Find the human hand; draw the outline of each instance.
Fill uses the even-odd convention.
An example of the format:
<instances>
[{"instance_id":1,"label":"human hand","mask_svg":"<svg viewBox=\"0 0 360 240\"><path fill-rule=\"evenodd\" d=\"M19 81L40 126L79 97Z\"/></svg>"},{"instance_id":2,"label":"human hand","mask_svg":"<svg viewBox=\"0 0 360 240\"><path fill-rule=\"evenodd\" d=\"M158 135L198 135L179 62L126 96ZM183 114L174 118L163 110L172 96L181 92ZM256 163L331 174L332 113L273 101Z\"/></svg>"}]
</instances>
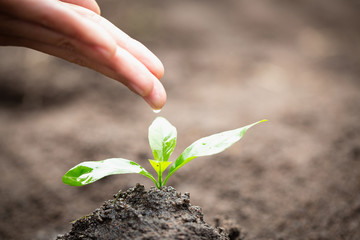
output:
<instances>
[{"instance_id":1,"label":"human hand","mask_svg":"<svg viewBox=\"0 0 360 240\"><path fill-rule=\"evenodd\" d=\"M95 70L126 85L129 89L141 96L154 109L161 109L166 101L166 93L159 79L164 75L164 69L160 60L141 43L131 38L106 19L100 16L100 10L95 0L0 0L0 45L7 46L21 46L31 48Z\"/></svg>"}]
</instances>

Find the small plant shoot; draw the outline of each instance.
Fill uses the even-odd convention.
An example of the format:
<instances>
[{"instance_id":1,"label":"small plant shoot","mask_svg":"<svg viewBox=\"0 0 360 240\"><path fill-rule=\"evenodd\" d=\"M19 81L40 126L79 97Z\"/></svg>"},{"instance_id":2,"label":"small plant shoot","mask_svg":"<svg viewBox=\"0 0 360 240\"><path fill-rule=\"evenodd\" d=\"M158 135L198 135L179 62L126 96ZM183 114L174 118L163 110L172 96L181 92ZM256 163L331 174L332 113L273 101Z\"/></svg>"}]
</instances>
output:
<instances>
[{"instance_id":1,"label":"small plant shoot","mask_svg":"<svg viewBox=\"0 0 360 240\"><path fill-rule=\"evenodd\" d=\"M123 158L112 158L100 161L89 161L83 162L70 169L62 178L64 183L73 186L83 186L94 182L104 177L115 174L138 173L151 179L159 189L165 185L170 177L179 169L186 164L197 157L213 155L221 152L228 148L236 142L240 140L249 128L257 124L268 120L263 120L246 126L241 128L223 132L199 139L184 150L174 162L169 161L171 155L176 145L177 135L177 129L163 117L157 117L150 126L148 133L149 144L153 154L154 159L148 159L151 165L157 173L157 179L145 169L137 163ZM170 166L165 178L163 178L163 172Z\"/></svg>"}]
</instances>

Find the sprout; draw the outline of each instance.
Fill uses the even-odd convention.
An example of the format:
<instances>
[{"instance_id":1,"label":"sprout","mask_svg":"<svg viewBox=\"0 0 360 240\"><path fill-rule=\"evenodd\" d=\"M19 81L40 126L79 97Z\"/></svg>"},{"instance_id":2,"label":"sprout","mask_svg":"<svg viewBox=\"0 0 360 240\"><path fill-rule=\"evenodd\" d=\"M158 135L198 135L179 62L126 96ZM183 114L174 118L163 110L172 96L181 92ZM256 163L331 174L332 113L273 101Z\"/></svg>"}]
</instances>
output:
<instances>
[{"instance_id":1,"label":"sprout","mask_svg":"<svg viewBox=\"0 0 360 240\"><path fill-rule=\"evenodd\" d=\"M263 120L246 126L241 128L223 132L199 139L184 150L174 162L168 161L176 145L177 135L176 128L172 125L163 117L157 117L150 126L148 134L149 142L153 155L154 159L149 159L150 163L158 175L157 179L140 165L133 161L121 158L112 158L100 161L91 161L83 162L70 169L62 178L64 183L73 186L81 186L89 184L107 176L116 174L137 173L145 176L153 180L156 186L160 188L166 184L170 176L179 169L186 164L197 157L213 155L221 152L228 148L235 143L240 140L249 128L257 124L268 120ZM170 166L169 171L163 180L163 172Z\"/></svg>"}]
</instances>

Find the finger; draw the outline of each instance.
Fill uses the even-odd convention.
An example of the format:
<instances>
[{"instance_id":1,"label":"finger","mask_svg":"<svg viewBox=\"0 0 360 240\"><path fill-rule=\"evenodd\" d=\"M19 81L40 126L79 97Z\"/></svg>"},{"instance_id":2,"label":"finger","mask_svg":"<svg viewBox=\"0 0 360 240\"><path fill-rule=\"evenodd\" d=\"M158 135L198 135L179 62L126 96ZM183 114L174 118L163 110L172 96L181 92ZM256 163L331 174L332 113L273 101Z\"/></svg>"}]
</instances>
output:
<instances>
[{"instance_id":1,"label":"finger","mask_svg":"<svg viewBox=\"0 0 360 240\"><path fill-rule=\"evenodd\" d=\"M156 78L149 72L147 68L129 53L125 50L118 47L117 52L110 61L102 56L101 53L81 42L75 39L71 39L65 36L36 24L21 21L21 20L2 17L0 23L0 29L6 32L5 36L10 36L14 38L14 42L11 44L16 44L17 38L21 39L22 43L27 39L25 46L31 48L51 54L81 65L84 65L82 58L89 59L87 60L93 64L86 64L87 66L97 70L96 64L104 65L113 70L111 75L107 70L107 75L125 84L141 96L148 96L152 90L153 84ZM54 52L49 51L49 47L43 48L39 46L41 44L50 45L55 47L55 49L62 49L67 50L65 55L60 54L58 50ZM82 56L81 58L72 56L76 54Z\"/></svg>"},{"instance_id":2,"label":"finger","mask_svg":"<svg viewBox=\"0 0 360 240\"><path fill-rule=\"evenodd\" d=\"M96 1L94 0L59 0L63 2L72 4L80 6L88 9L100 15L100 8Z\"/></svg>"},{"instance_id":3,"label":"finger","mask_svg":"<svg viewBox=\"0 0 360 240\"><path fill-rule=\"evenodd\" d=\"M155 110L161 109L165 104L167 98L165 89L161 83L153 74L148 71L144 65L140 63L137 59L125 50L119 47L118 47L113 60L113 64L110 68L111 72L107 71L109 68L106 68L102 73L112 78L117 79L122 82L130 89L134 91L143 97L146 102ZM122 79L119 79L119 76L122 76Z\"/></svg>"},{"instance_id":4,"label":"finger","mask_svg":"<svg viewBox=\"0 0 360 240\"><path fill-rule=\"evenodd\" d=\"M32 40L34 42L41 43L54 46L62 49L66 49L70 51L76 52L88 58L92 58L100 63L109 61L109 58L106 53L103 53L101 49L94 47L90 49L88 45L75 39L69 37L60 33L44 27L40 25L11 17L5 15L5 16L0 13L0 34L4 36L11 36L16 42L16 37L22 39ZM84 49L83 46L87 46ZM1 41L0 45L2 45Z\"/></svg>"},{"instance_id":5,"label":"finger","mask_svg":"<svg viewBox=\"0 0 360 240\"><path fill-rule=\"evenodd\" d=\"M153 90L154 82L158 80L149 72L147 68L129 53L125 50L118 47L117 52L109 62L100 55L102 54L91 47L75 39L71 39L58 33L33 23L24 22L20 20L2 16L0 23L0 29L6 32L6 36L11 36L13 40L10 45L20 45L35 49L49 54L54 55L74 63L91 68L119 81L127 86L141 96L149 96ZM150 97L148 103L154 107L159 107L166 98L166 94L164 94L164 90L161 89L156 92L160 92L158 99L154 96ZM105 67L97 67L101 65ZM41 44L45 45L42 48ZM49 46L53 46L51 49Z\"/></svg>"},{"instance_id":6,"label":"finger","mask_svg":"<svg viewBox=\"0 0 360 240\"><path fill-rule=\"evenodd\" d=\"M163 65L159 59L147 48L142 44L129 36L118 28L108 20L100 16L95 14L87 9L82 8L78 6L73 6L69 6L74 9L78 13L82 16L90 20L99 25L107 31L109 35L113 37L118 45L126 50L133 55L148 68L150 72L152 72L159 80L164 74L164 69Z\"/></svg>"},{"instance_id":7,"label":"finger","mask_svg":"<svg viewBox=\"0 0 360 240\"><path fill-rule=\"evenodd\" d=\"M7 14L11 14L19 19L23 19L34 22L59 32L72 38L80 40L103 49L101 50L110 57L115 53L116 48L116 44L112 37L103 29L98 25L89 20L84 18L70 8L65 4L56 0L38 1L40 0L24 0L23 7L19 7L16 1L10 1L6 2L0 11L2 11Z\"/></svg>"},{"instance_id":8,"label":"finger","mask_svg":"<svg viewBox=\"0 0 360 240\"><path fill-rule=\"evenodd\" d=\"M154 109L161 109L166 101L166 94L164 89L159 80L153 75L136 59L126 51L120 48L119 47L114 56L116 62L122 63L115 66L109 67L86 57L71 50L58 47L27 39L8 36L0 36L0 42L7 44L28 47L66 60L95 70L126 85L130 90L142 96L147 103ZM86 50L86 46L81 47ZM92 49L90 46L88 50Z\"/></svg>"},{"instance_id":9,"label":"finger","mask_svg":"<svg viewBox=\"0 0 360 240\"><path fill-rule=\"evenodd\" d=\"M152 90L150 94L149 95L144 97L144 100L155 110L159 110L165 105L167 97L166 94L166 92L163 86L159 80L154 80L154 85Z\"/></svg>"}]
</instances>

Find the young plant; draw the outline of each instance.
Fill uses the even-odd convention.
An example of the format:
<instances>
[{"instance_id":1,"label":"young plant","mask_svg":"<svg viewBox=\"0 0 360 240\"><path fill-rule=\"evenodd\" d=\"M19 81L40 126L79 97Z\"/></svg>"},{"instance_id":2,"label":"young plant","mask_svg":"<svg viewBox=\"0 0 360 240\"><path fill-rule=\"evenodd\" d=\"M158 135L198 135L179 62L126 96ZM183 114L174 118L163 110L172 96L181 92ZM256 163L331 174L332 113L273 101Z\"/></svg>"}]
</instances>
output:
<instances>
[{"instance_id":1,"label":"young plant","mask_svg":"<svg viewBox=\"0 0 360 240\"><path fill-rule=\"evenodd\" d=\"M158 175L157 179L140 165L133 161L121 158L112 158L100 161L91 161L83 162L70 169L62 178L64 183L73 186L81 186L92 183L106 176L117 174L136 173L143 175L151 179L159 189L166 184L170 176L187 163L197 157L213 155L223 151L242 138L246 131L251 127L259 123L268 120L263 120L246 126L241 128L223 132L199 139L185 149L183 153L173 162L169 161L170 156L174 150L176 144L177 134L176 128L168 122L165 118L157 117L153 122L149 128L148 135L149 142L154 158L153 160L149 158L150 163ZM163 172L170 166L169 171L163 180Z\"/></svg>"}]
</instances>

